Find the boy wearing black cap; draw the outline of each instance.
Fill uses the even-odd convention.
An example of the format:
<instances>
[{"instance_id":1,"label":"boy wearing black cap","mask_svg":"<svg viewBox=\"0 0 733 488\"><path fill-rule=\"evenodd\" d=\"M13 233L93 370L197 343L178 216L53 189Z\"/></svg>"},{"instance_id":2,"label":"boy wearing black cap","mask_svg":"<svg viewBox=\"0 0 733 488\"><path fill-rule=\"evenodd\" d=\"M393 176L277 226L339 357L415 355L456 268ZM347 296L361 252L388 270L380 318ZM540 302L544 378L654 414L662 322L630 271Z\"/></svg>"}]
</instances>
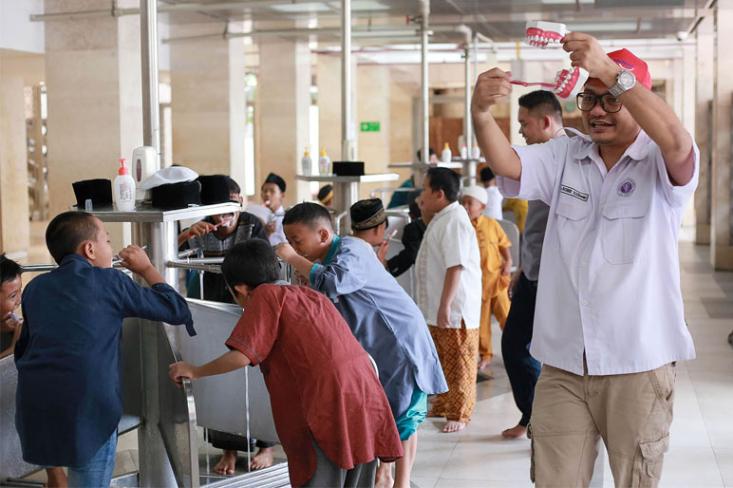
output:
<instances>
[{"instance_id":1,"label":"boy wearing black cap","mask_svg":"<svg viewBox=\"0 0 733 488\"><path fill-rule=\"evenodd\" d=\"M350 209L352 232L354 236L365 241L377 249L377 255L381 262L384 262L387 254L389 243L389 237L385 238L385 233L388 226L388 219L381 199L374 198L359 201L352 205Z\"/></svg>"}]
</instances>

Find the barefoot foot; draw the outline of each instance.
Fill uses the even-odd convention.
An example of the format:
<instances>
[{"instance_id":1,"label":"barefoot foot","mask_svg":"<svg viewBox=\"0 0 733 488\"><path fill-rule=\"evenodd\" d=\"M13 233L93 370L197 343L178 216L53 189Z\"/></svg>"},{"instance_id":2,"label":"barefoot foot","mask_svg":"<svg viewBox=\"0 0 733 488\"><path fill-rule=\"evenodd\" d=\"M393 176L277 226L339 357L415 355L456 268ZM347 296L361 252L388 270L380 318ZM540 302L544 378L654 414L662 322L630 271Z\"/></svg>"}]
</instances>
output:
<instances>
[{"instance_id":1,"label":"barefoot foot","mask_svg":"<svg viewBox=\"0 0 733 488\"><path fill-rule=\"evenodd\" d=\"M466 426L466 422L454 421L448 420L442 430L443 433L450 433L457 432L464 429Z\"/></svg>"},{"instance_id":2,"label":"barefoot foot","mask_svg":"<svg viewBox=\"0 0 733 488\"><path fill-rule=\"evenodd\" d=\"M272 466L274 461L274 457L273 448L269 447L266 448L262 447L258 451L252 459L250 465L250 469L251 471L264 469Z\"/></svg>"},{"instance_id":3,"label":"barefoot foot","mask_svg":"<svg viewBox=\"0 0 733 488\"><path fill-rule=\"evenodd\" d=\"M527 431L527 428L519 424L514 427L507 429L502 432L502 435L504 438L513 439L519 438L525 435Z\"/></svg>"},{"instance_id":4,"label":"barefoot foot","mask_svg":"<svg viewBox=\"0 0 733 488\"><path fill-rule=\"evenodd\" d=\"M224 450L222 456L214 468L214 472L223 475L233 475L235 472L236 463L237 459L237 451L229 450Z\"/></svg>"}]
</instances>

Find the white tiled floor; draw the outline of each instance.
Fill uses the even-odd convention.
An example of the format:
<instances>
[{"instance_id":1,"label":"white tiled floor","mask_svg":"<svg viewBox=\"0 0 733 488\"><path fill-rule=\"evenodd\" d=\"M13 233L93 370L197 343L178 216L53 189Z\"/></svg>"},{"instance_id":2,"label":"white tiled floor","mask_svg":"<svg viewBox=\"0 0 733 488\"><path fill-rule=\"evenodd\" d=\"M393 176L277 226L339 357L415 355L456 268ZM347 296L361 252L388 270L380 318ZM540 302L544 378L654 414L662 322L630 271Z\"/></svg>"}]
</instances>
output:
<instances>
[{"instance_id":1,"label":"white tiled floor","mask_svg":"<svg viewBox=\"0 0 733 488\"><path fill-rule=\"evenodd\" d=\"M733 329L733 273L713 273L708 263L708 248L682 243L680 247L682 270L682 282L688 323L695 342L698 360L679 365L676 389L675 416L671 430L671 446L665 460L661 487L733 488L733 349L727 342L727 336ZM478 388L479 401L471 424L460 434L443 434L438 431L440 422L427 421L421 429L417 458L412 483L420 488L516 488L532 486L529 479L529 443L527 439L505 440L499 435L502 429L516 424L519 416L508 388L508 381L502 368L499 343L501 333L495 328L495 350L499 355L494 362L495 380L479 383ZM613 487L613 482L607 464L604 473L604 487Z\"/></svg>"}]
</instances>

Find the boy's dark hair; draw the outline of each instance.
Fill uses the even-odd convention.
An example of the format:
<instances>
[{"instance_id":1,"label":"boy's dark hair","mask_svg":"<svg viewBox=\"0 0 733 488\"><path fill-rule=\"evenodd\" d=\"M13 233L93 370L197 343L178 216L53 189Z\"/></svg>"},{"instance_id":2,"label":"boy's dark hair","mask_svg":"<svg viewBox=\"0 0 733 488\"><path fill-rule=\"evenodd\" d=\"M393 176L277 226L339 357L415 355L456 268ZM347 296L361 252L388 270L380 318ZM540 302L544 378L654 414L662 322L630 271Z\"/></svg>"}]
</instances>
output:
<instances>
[{"instance_id":1,"label":"boy's dark hair","mask_svg":"<svg viewBox=\"0 0 733 488\"><path fill-rule=\"evenodd\" d=\"M93 214L81 211L67 211L56 216L48 225L45 236L47 248L55 261L59 264L66 255L74 254L81 243L87 240L94 240L96 237L97 229Z\"/></svg>"},{"instance_id":2,"label":"boy's dark hair","mask_svg":"<svg viewBox=\"0 0 733 488\"><path fill-rule=\"evenodd\" d=\"M254 288L264 283L272 283L278 280L280 275L280 269L276 255L269 242L259 239L251 239L235 245L228 251L222 265L222 272L227 283L232 287L245 283L249 288Z\"/></svg>"},{"instance_id":3,"label":"boy's dark hair","mask_svg":"<svg viewBox=\"0 0 733 488\"><path fill-rule=\"evenodd\" d=\"M546 90L536 90L520 97L518 101L520 107L523 107L530 111L542 116L546 115L552 117L558 122L562 122L562 109L559 101L555 95L551 92Z\"/></svg>"},{"instance_id":4,"label":"boy's dark hair","mask_svg":"<svg viewBox=\"0 0 733 488\"><path fill-rule=\"evenodd\" d=\"M287 186L285 180L280 176L276 174L271 172L266 178L263 183L263 187L266 184L275 184L279 188L282 193L285 193Z\"/></svg>"},{"instance_id":5,"label":"boy's dark hair","mask_svg":"<svg viewBox=\"0 0 733 488\"><path fill-rule=\"evenodd\" d=\"M294 206L285 212L282 224L287 225L298 223L312 226L319 222L326 224L330 227L333 228L329 211L323 206L319 204L311 202L304 202Z\"/></svg>"},{"instance_id":6,"label":"boy's dark hair","mask_svg":"<svg viewBox=\"0 0 733 488\"><path fill-rule=\"evenodd\" d=\"M486 167L482 168L480 172L480 180L483 182L488 182L494 179L495 175L493 171L492 171L490 167L486 166Z\"/></svg>"},{"instance_id":7,"label":"boy's dark hair","mask_svg":"<svg viewBox=\"0 0 733 488\"><path fill-rule=\"evenodd\" d=\"M226 180L227 187L229 194L234 193L241 194L241 188L237 182L232 178L228 176L227 175Z\"/></svg>"},{"instance_id":8,"label":"boy's dark hair","mask_svg":"<svg viewBox=\"0 0 733 488\"><path fill-rule=\"evenodd\" d=\"M13 280L18 277L21 273L21 268L19 264L14 261L6 257L5 254L0 254L0 284Z\"/></svg>"},{"instance_id":9,"label":"boy's dark hair","mask_svg":"<svg viewBox=\"0 0 733 488\"><path fill-rule=\"evenodd\" d=\"M457 201L458 196L460 189L460 178L458 174L451 169L440 167L432 167L427 171L428 181L428 185L432 191L443 191L447 200L451 203Z\"/></svg>"}]
</instances>

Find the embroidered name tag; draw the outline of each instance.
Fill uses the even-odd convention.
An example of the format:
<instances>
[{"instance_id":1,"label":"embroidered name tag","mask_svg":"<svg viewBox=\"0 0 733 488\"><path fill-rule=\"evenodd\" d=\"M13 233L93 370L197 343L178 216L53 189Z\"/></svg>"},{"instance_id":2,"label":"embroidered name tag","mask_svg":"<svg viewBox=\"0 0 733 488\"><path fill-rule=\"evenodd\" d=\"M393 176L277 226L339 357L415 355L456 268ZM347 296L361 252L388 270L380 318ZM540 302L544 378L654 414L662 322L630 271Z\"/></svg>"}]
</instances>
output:
<instances>
[{"instance_id":1,"label":"embroidered name tag","mask_svg":"<svg viewBox=\"0 0 733 488\"><path fill-rule=\"evenodd\" d=\"M581 192L569 186L565 185L561 185L561 193L565 194L578 199L585 202L588 201L589 194Z\"/></svg>"}]
</instances>

